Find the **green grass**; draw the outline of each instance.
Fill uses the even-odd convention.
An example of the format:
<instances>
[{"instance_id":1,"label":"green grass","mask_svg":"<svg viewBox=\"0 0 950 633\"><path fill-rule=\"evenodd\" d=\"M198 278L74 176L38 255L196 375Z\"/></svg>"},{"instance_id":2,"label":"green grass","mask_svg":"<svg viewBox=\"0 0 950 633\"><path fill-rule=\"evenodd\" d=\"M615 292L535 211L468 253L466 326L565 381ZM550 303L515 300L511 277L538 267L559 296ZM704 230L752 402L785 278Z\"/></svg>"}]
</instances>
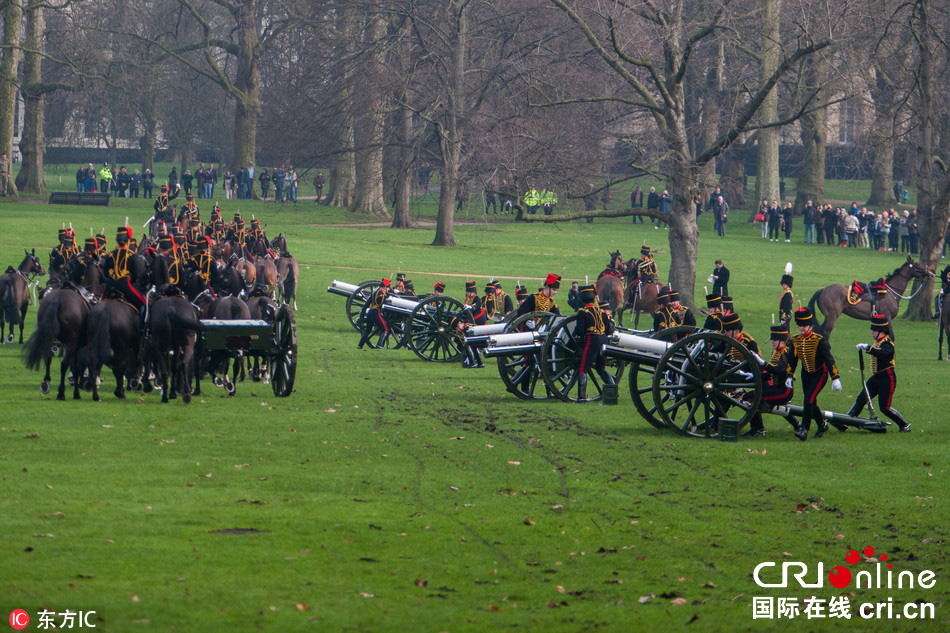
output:
<instances>
[{"instance_id":1,"label":"green grass","mask_svg":"<svg viewBox=\"0 0 950 633\"><path fill-rule=\"evenodd\" d=\"M295 394L275 399L267 385L242 383L233 399L208 384L192 404L161 404L156 393L115 400L111 373L103 376L104 401L57 402L38 392L39 375L23 369L17 344L0 346L0 549L0 603L11 608L96 609L108 631L515 631L860 630L946 631L947 513L940 490L947 490L946 366L936 360L934 325L898 321L898 379L895 404L914 425L913 434L830 433L819 441L798 442L784 420L766 418L768 438L728 443L696 440L653 429L639 418L622 387L619 407L520 401L507 394L492 364L481 370L425 363L406 351L356 351L357 335L344 316L344 299L324 292L333 278L356 282L404 270L422 290L441 278L458 295L466 278L513 277L530 285L553 269L571 280L596 275L616 247L633 257L643 241L668 252L666 233L622 219L563 225L464 224L456 227L457 248L433 248L431 227L411 230L330 227L353 216L304 202L294 206L250 201L240 207L265 221L271 234L283 230L302 266L297 323L300 348ZM870 546L887 554L897 570L935 570L938 584L932 590L856 590L850 601L936 602L936 621L787 619L781 624L751 619L752 596L831 598L838 590L759 589L750 576L758 562L790 560L835 567L849 550ZM732 271L731 290L748 331L764 343L779 294L778 280L786 261L795 262L796 296L804 301L825 283L874 278L899 266L900 255L800 245L763 243L756 227L734 222L727 239L717 239L703 215L697 297L718 256ZM137 228L151 215L148 202L122 200L106 209L1 204L0 263L17 265L25 248L36 247L44 262L62 221L72 221L80 236L104 226L110 238L127 213ZM860 386L854 344L868 340L867 324L845 319L834 332L833 346L845 387L842 394L821 393L821 407L845 412ZM233 527L261 531L242 535L215 533ZM669 255L659 254L660 270L666 271ZM31 307L26 334L36 321ZM239 205L222 203L226 215Z\"/></svg>"}]
</instances>

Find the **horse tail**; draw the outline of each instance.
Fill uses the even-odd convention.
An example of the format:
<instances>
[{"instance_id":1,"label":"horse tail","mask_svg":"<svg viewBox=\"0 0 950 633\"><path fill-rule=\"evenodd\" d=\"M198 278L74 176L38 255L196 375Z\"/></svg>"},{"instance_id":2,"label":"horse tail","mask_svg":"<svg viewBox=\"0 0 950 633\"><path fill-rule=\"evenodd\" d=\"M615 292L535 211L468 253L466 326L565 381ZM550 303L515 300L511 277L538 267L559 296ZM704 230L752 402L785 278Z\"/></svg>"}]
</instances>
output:
<instances>
[{"instance_id":1,"label":"horse tail","mask_svg":"<svg viewBox=\"0 0 950 633\"><path fill-rule=\"evenodd\" d=\"M808 308L815 314L815 308L818 298L823 290L818 290L813 294L808 303Z\"/></svg>"},{"instance_id":2,"label":"horse tail","mask_svg":"<svg viewBox=\"0 0 950 633\"><path fill-rule=\"evenodd\" d=\"M169 322L172 328L176 330L183 330L200 331L202 327L201 323L194 319L190 319L182 316L175 312L170 312L168 315Z\"/></svg>"},{"instance_id":3,"label":"horse tail","mask_svg":"<svg viewBox=\"0 0 950 633\"><path fill-rule=\"evenodd\" d=\"M14 283L8 282L3 292L2 303L2 309L4 318L8 324L15 325L20 324L21 320L20 316L18 303L14 294Z\"/></svg>"},{"instance_id":4,"label":"horse tail","mask_svg":"<svg viewBox=\"0 0 950 633\"><path fill-rule=\"evenodd\" d=\"M282 299L284 303L289 303L289 300L295 299L296 280L293 265L289 265L287 271L287 275L284 281L284 290Z\"/></svg>"},{"instance_id":5,"label":"horse tail","mask_svg":"<svg viewBox=\"0 0 950 633\"><path fill-rule=\"evenodd\" d=\"M32 333L27 341L22 353L26 367L31 370L36 371L40 370L41 365L47 358L52 356L52 349L54 341L59 338L60 330L59 315L60 297L54 294L42 305L38 315L37 329Z\"/></svg>"},{"instance_id":6,"label":"horse tail","mask_svg":"<svg viewBox=\"0 0 950 633\"><path fill-rule=\"evenodd\" d=\"M236 301L232 301L229 306L230 312L230 319L235 320L242 319L244 315L243 314L241 308L241 304Z\"/></svg>"}]
</instances>

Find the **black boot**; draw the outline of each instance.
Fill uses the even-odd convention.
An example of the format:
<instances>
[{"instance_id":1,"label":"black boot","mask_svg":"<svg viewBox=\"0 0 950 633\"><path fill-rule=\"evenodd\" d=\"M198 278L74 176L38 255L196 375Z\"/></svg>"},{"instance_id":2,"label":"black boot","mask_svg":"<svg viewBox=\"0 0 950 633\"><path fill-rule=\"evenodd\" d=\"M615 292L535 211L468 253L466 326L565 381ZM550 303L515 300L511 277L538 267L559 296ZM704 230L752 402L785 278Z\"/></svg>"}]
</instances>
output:
<instances>
[{"instance_id":1,"label":"black boot","mask_svg":"<svg viewBox=\"0 0 950 633\"><path fill-rule=\"evenodd\" d=\"M577 397L578 401L587 401L587 391L588 377L586 373L580 373L578 380L578 395Z\"/></svg>"},{"instance_id":2,"label":"black boot","mask_svg":"<svg viewBox=\"0 0 950 633\"><path fill-rule=\"evenodd\" d=\"M475 360L475 367L480 368L485 367L481 357L479 349L475 348L472 348L472 352Z\"/></svg>"},{"instance_id":3,"label":"black boot","mask_svg":"<svg viewBox=\"0 0 950 633\"><path fill-rule=\"evenodd\" d=\"M384 330L379 339L375 347L377 349L383 349L389 336L389 330Z\"/></svg>"},{"instance_id":4,"label":"black boot","mask_svg":"<svg viewBox=\"0 0 950 633\"><path fill-rule=\"evenodd\" d=\"M598 374L603 381L605 385L615 385L616 383L615 379L609 372L604 369L598 369Z\"/></svg>"}]
</instances>

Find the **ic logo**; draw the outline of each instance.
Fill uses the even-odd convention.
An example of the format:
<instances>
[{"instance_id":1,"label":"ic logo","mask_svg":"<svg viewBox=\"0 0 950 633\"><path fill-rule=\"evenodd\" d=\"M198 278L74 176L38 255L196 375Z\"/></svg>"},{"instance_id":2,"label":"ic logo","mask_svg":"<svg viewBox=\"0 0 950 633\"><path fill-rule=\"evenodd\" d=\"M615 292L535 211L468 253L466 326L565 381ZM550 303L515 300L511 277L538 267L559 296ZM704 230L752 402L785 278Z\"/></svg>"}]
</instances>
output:
<instances>
[{"instance_id":1,"label":"ic logo","mask_svg":"<svg viewBox=\"0 0 950 633\"><path fill-rule=\"evenodd\" d=\"M29 615L25 610L17 609L10 613L9 618L9 622L12 628L17 630L21 630L27 627L29 623Z\"/></svg>"}]
</instances>

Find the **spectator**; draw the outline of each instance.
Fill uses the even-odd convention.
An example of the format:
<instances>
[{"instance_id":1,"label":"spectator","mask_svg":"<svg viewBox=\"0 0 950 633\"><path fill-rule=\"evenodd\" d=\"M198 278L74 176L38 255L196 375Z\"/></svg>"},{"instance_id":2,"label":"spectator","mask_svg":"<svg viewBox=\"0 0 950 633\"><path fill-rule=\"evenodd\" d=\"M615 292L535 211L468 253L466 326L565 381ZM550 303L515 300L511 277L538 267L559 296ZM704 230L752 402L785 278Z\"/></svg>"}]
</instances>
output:
<instances>
[{"instance_id":1,"label":"spectator","mask_svg":"<svg viewBox=\"0 0 950 633\"><path fill-rule=\"evenodd\" d=\"M721 259L715 260L715 268L713 272L710 276L713 284L713 290L712 294L722 297L729 296L728 285L730 277L730 272L723 264Z\"/></svg>"},{"instance_id":2,"label":"spectator","mask_svg":"<svg viewBox=\"0 0 950 633\"><path fill-rule=\"evenodd\" d=\"M823 226L825 239L825 243L830 246L835 246L834 235L837 224L837 215L831 204L825 204L822 211ZM818 243L822 243L820 239Z\"/></svg>"},{"instance_id":3,"label":"spectator","mask_svg":"<svg viewBox=\"0 0 950 633\"><path fill-rule=\"evenodd\" d=\"M313 183L316 193L316 197L315 202L318 203L322 200L322 193L325 183L325 179L322 172L318 172L314 179ZM504 207L504 204L499 195L499 201Z\"/></svg>"},{"instance_id":4,"label":"spectator","mask_svg":"<svg viewBox=\"0 0 950 633\"><path fill-rule=\"evenodd\" d=\"M223 178L223 183L225 190L226 195L226 199L230 200L232 197L232 186L234 182L234 176L229 168L227 169L225 174Z\"/></svg>"},{"instance_id":5,"label":"spectator","mask_svg":"<svg viewBox=\"0 0 950 633\"><path fill-rule=\"evenodd\" d=\"M498 212L497 207L496 185L494 181L490 181L483 191L485 202L485 206L484 215L488 215L489 208L493 209L493 214L497 215ZM317 188L317 180L315 177L314 182L314 187ZM317 201L319 201L320 194L318 189L317 197Z\"/></svg>"},{"instance_id":6,"label":"spectator","mask_svg":"<svg viewBox=\"0 0 950 633\"><path fill-rule=\"evenodd\" d=\"M918 255L919 239L919 234L917 220L917 209L912 209L909 215L907 224L909 248L911 255Z\"/></svg>"},{"instance_id":7,"label":"spectator","mask_svg":"<svg viewBox=\"0 0 950 633\"><path fill-rule=\"evenodd\" d=\"M755 221L759 222L761 230L761 237L763 240L767 239L768 214L769 210L769 205L767 199L763 198L763 199L754 218Z\"/></svg>"},{"instance_id":8,"label":"spectator","mask_svg":"<svg viewBox=\"0 0 950 633\"><path fill-rule=\"evenodd\" d=\"M187 169L185 169L181 176L181 186L184 191L186 196L192 193L192 189L194 184L194 175Z\"/></svg>"},{"instance_id":9,"label":"spectator","mask_svg":"<svg viewBox=\"0 0 950 633\"><path fill-rule=\"evenodd\" d=\"M644 203L642 190L640 186L636 186L635 190L631 194L631 208L636 209L642 209ZM643 216L633 215L633 224L637 224L639 219L640 224L644 224Z\"/></svg>"},{"instance_id":10,"label":"spectator","mask_svg":"<svg viewBox=\"0 0 950 633\"><path fill-rule=\"evenodd\" d=\"M897 252L899 246L900 224L900 219L895 209L891 208L889 211L890 219L889 217L888 249L893 252Z\"/></svg>"},{"instance_id":11,"label":"spectator","mask_svg":"<svg viewBox=\"0 0 950 633\"><path fill-rule=\"evenodd\" d=\"M115 178L117 189L118 190L117 195L120 197L130 197L131 176L128 174L125 166L121 166L118 173Z\"/></svg>"},{"instance_id":12,"label":"spectator","mask_svg":"<svg viewBox=\"0 0 950 633\"><path fill-rule=\"evenodd\" d=\"M854 214L848 212L843 215L843 222L844 230L847 240L847 247L852 248L857 248L857 236L860 225L858 217Z\"/></svg>"},{"instance_id":13,"label":"spectator","mask_svg":"<svg viewBox=\"0 0 950 633\"><path fill-rule=\"evenodd\" d=\"M703 211L704 202L701 194L697 192L693 200L694 209L697 227L698 230L699 224L699 218Z\"/></svg>"},{"instance_id":14,"label":"spectator","mask_svg":"<svg viewBox=\"0 0 950 633\"><path fill-rule=\"evenodd\" d=\"M195 180L195 184L197 191L196 197L200 199L204 197L204 186L206 179L206 173L204 163L200 163L198 170L194 173Z\"/></svg>"},{"instance_id":15,"label":"spectator","mask_svg":"<svg viewBox=\"0 0 950 633\"><path fill-rule=\"evenodd\" d=\"M780 237L781 218L782 214L781 209L777 200L774 200L772 204L768 206L768 211L767 215L768 219L768 237L769 241L778 241Z\"/></svg>"},{"instance_id":16,"label":"spectator","mask_svg":"<svg viewBox=\"0 0 950 633\"><path fill-rule=\"evenodd\" d=\"M152 198L154 185L154 175L150 168L146 168L142 176L143 198Z\"/></svg>"},{"instance_id":17,"label":"spectator","mask_svg":"<svg viewBox=\"0 0 950 633\"><path fill-rule=\"evenodd\" d=\"M900 235L900 253L909 252L909 238L908 221L910 216L910 212L904 209L903 216L900 220L899 237Z\"/></svg>"},{"instance_id":18,"label":"spectator","mask_svg":"<svg viewBox=\"0 0 950 633\"><path fill-rule=\"evenodd\" d=\"M724 197L720 195L713 209L714 216L717 229L717 234L721 237L726 237L726 226L728 218L729 206Z\"/></svg>"},{"instance_id":19,"label":"spectator","mask_svg":"<svg viewBox=\"0 0 950 633\"><path fill-rule=\"evenodd\" d=\"M178 178L177 167L174 165L168 177L168 183L169 191L175 191L178 187Z\"/></svg>"},{"instance_id":20,"label":"spectator","mask_svg":"<svg viewBox=\"0 0 950 633\"><path fill-rule=\"evenodd\" d=\"M85 192L96 192L96 172L94 168L92 163L89 163L86 169Z\"/></svg>"},{"instance_id":21,"label":"spectator","mask_svg":"<svg viewBox=\"0 0 950 633\"><path fill-rule=\"evenodd\" d=\"M273 179L275 201L279 202L283 202L283 189L286 175L282 164L280 168L274 168L272 181Z\"/></svg>"},{"instance_id":22,"label":"spectator","mask_svg":"<svg viewBox=\"0 0 950 633\"><path fill-rule=\"evenodd\" d=\"M862 208L858 211L857 216L859 221L858 238L858 247L869 248L869 238L868 234L870 215L866 208Z\"/></svg>"},{"instance_id":23,"label":"spectator","mask_svg":"<svg viewBox=\"0 0 950 633\"><path fill-rule=\"evenodd\" d=\"M131 197L135 198L139 197L140 188L142 179L138 169L135 169L133 173L130 177L130 185Z\"/></svg>"},{"instance_id":24,"label":"spectator","mask_svg":"<svg viewBox=\"0 0 950 633\"><path fill-rule=\"evenodd\" d=\"M253 164L249 162L246 169L247 173L247 177L246 181L247 185L247 199L253 199L254 197L253 187L254 183L255 171Z\"/></svg>"},{"instance_id":25,"label":"spectator","mask_svg":"<svg viewBox=\"0 0 950 633\"><path fill-rule=\"evenodd\" d=\"M607 210L612 197L611 191L609 187L605 187L601 194L600 200L603 210Z\"/></svg>"},{"instance_id":26,"label":"spectator","mask_svg":"<svg viewBox=\"0 0 950 633\"><path fill-rule=\"evenodd\" d=\"M658 211L659 207L659 196L656 192L654 187L651 187L648 195L647 202L647 207L648 211ZM655 223L658 221L656 217L651 217L651 222Z\"/></svg>"},{"instance_id":27,"label":"spectator","mask_svg":"<svg viewBox=\"0 0 950 633\"><path fill-rule=\"evenodd\" d=\"M664 216L662 223L667 230L669 227L668 218L672 209L672 199L668 193L668 191L664 189L663 193L659 196L659 210ZM660 222L658 221L654 228L659 228Z\"/></svg>"},{"instance_id":28,"label":"spectator","mask_svg":"<svg viewBox=\"0 0 950 633\"><path fill-rule=\"evenodd\" d=\"M77 192L81 193L85 192L86 188L86 171L84 167L80 166L76 173L76 184Z\"/></svg>"},{"instance_id":29,"label":"spectator","mask_svg":"<svg viewBox=\"0 0 950 633\"><path fill-rule=\"evenodd\" d=\"M803 209L804 243L807 244L815 244L815 227L817 210L812 201L809 199Z\"/></svg>"},{"instance_id":30,"label":"spectator","mask_svg":"<svg viewBox=\"0 0 950 633\"><path fill-rule=\"evenodd\" d=\"M266 200L269 192L271 177L266 167L262 168L258 177L261 189L261 196L263 200Z\"/></svg>"},{"instance_id":31,"label":"spectator","mask_svg":"<svg viewBox=\"0 0 950 633\"><path fill-rule=\"evenodd\" d=\"M792 225L794 210L791 202L787 202L782 211L782 226L785 236L785 243L791 243Z\"/></svg>"},{"instance_id":32,"label":"spectator","mask_svg":"<svg viewBox=\"0 0 950 633\"><path fill-rule=\"evenodd\" d=\"M285 178L286 183L289 187L288 194L288 200L293 203L297 203L297 187L298 183L297 176L294 166L290 165Z\"/></svg>"},{"instance_id":33,"label":"spectator","mask_svg":"<svg viewBox=\"0 0 950 633\"><path fill-rule=\"evenodd\" d=\"M217 178L218 176L214 164L209 164L209 166L206 170L205 189L205 198L210 199L214 197L214 189L217 183Z\"/></svg>"}]
</instances>

